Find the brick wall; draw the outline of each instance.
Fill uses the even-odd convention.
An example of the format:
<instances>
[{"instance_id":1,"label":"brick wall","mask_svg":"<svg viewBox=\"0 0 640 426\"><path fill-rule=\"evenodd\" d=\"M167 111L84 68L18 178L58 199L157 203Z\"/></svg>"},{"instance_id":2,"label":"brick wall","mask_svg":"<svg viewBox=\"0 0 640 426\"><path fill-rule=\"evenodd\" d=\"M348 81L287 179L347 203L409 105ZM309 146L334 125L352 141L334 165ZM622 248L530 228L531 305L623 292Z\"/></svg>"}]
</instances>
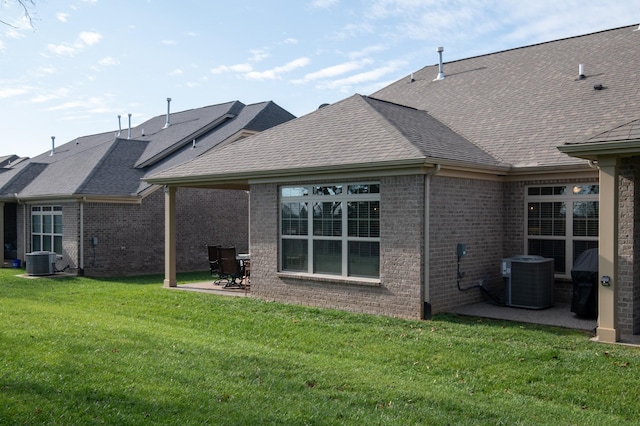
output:
<instances>
[{"instance_id":1,"label":"brick wall","mask_svg":"<svg viewBox=\"0 0 640 426\"><path fill-rule=\"evenodd\" d=\"M278 276L278 186L274 184L253 185L251 189L251 245L252 267L252 294L260 299L351 311L408 318L420 318L422 314L422 269L421 264L423 225L423 176L380 178L381 188L381 269L380 286L372 286L350 283L312 279L296 279Z\"/></svg>"},{"instance_id":2,"label":"brick wall","mask_svg":"<svg viewBox=\"0 0 640 426\"><path fill-rule=\"evenodd\" d=\"M495 296L502 297L502 280L500 272L500 261L504 253L503 188L502 183L459 178L443 177L436 175L432 179L431 193L430 226L431 230L430 251L430 297L434 314L454 307L483 300L481 290L476 288L466 291L459 291L457 284L457 243L466 243L467 255L460 260L460 270L466 274L460 281L460 287L464 289L477 285L482 281Z\"/></svg>"},{"instance_id":3,"label":"brick wall","mask_svg":"<svg viewBox=\"0 0 640 426\"><path fill-rule=\"evenodd\" d=\"M142 204L86 203L84 209L85 274L89 276L104 276L160 273L164 272L164 192L160 189L143 199ZM206 244L217 244L236 247L239 252L246 252L248 248L248 194L244 191L211 190L179 188L176 195L177 204L176 249L178 271L208 270ZM98 240L97 247L93 247L90 240L95 236Z\"/></svg>"},{"instance_id":4,"label":"brick wall","mask_svg":"<svg viewBox=\"0 0 640 426\"><path fill-rule=\"evenodd\" d=\"M640 332L640 265L635 261L637 253L640 253L640 216L636 210L640 200L640 193L635 190L635 182L638 178L640 173L640 157L622 159L619 175L619 210L618 214L619 222L618 227L619 231L618 254L618 315L620 332L624 334L634 334Z\"/></svg>"}]
</instances>

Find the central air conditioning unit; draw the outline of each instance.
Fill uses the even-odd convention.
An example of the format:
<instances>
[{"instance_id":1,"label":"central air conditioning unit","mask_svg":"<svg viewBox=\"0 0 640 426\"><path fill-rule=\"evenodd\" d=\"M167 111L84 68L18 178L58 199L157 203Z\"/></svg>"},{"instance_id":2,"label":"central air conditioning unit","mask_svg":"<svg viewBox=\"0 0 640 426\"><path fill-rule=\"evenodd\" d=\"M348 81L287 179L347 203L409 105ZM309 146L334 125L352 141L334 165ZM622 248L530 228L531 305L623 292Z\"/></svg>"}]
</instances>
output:
<instances>
[{"instance_id":1,"label":"central air conditioning unit","mask_svg":"<svg viewBox=\"0 0 640 426\"><path fill-rule=\"evenodd\" d=\"M506 306L534 309L543 309L552 306L554 302L554 260L550 258L546 258L539 256L526 256L522 255L509 258L502 259L502 275L505 281L506 289Z\"/></svg>"},{"instance_id":2,"label":"central air conditioning unit","mask_svg":"<svg viewBox=\"0 0 640 426\"><path fill-rule=\"evenodd\" d=\"M45 251L26 253L26 271L28 275L52 275L55 271L56 253Z\"/></svg>"}]
</instances>

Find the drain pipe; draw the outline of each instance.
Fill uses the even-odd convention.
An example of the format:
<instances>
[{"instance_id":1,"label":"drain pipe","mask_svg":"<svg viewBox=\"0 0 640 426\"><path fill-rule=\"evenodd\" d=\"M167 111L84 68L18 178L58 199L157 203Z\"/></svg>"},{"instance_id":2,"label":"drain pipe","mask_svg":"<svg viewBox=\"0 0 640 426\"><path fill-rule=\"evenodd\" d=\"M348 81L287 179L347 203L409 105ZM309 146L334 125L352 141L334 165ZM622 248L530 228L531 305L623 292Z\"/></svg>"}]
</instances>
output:
<instances>
[{"instance_id":1,"label":"drain pipe","mask_svg":"<svg viewBox=\"0 0 640 426\"><path fill-rule=\"evenodd\" d=\"M84 246L85 248L84 239L84 204L86 200L86 197L82 197L79 202L80 230L80 245L79 249L78 270L78 276L84 276Z\"/></svg>"},{"instance_id":2,"label":"drain pipe","mask_svg":"<svg viewBox=\"0 0 640 426\"><path fill-rule=\"evenodd\" d=\"M435 164L433 169L426 173L425 172L424 191L424 236L423 234L424 247L423 282L424 280L423 295L423 306L422 319L431 319L431 307L429 294L430 288L429 276L430 270L430 197L430 189L432 176L436 175L441 169L441 164Z\"/></svg>"}]
</instances>

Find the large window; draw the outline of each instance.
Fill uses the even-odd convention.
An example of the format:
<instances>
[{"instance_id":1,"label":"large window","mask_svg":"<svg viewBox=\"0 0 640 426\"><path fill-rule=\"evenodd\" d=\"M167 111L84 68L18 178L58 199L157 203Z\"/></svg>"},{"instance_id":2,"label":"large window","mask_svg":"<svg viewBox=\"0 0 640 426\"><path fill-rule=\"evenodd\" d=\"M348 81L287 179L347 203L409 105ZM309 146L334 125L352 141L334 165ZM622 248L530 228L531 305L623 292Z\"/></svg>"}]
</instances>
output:
<instances>
[{"instance_id":1,"label":"large window","mask_svg":"<svg viewBox=\"0 0 640 426\"><path fill-rule=\"evenodd\" d=\"M329 275L375 278L379 277L379 252L380 236L379 221L380 199L378 183L351 183L347 184L334 184L281 187L280 198L280 254L282 271Z\"/></svg>"},{"instance_id":2,"label":"large window","mask_svg":"<svg viewBox=\"0 0 640 426\"><path fill-rule=\"evenodd\" d=\"M555 259L555 271L557 275L569 277L575 259L585 250L598 247L598 231L599 209L598 200L599 186L595 184L577 184L573 185L532 186L527 188L526 204L527 210L527 254L541 256Z\"/></svg>"},{"instance_id":3,"label":"large window","mask_svg":"<svg viewBox=\"0 0 640 426\"><path fill-rule=\"evenodd\" d=\"M46 251L55 252L62 255L62 223L62 206L34 206L31 208L32 230L32 251Z\"/></svg>"}]
</instances>

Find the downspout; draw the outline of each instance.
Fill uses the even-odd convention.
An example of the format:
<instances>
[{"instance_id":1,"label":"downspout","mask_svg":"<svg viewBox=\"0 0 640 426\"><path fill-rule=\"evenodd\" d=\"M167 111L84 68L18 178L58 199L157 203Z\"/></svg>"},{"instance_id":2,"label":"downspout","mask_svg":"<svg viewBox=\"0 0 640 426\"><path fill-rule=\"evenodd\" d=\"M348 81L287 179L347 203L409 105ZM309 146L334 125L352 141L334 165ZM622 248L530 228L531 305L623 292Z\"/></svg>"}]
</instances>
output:
<instances>
[{"instance_id":1,"label":"downspout","mask_svg":"<svg viewBox=\"0 0 640 426\"><path fill-rule=\"evenodd\" d=\"M15 194L15 198L18 203L23 205L23 258L26 264L27 241L27 204L19 201L17 194Z\"/></svg>"},{"instance_id":2,"label":"downspout","mask_svg":"<svg viewBox=\"0 0 640 426\"><path fill-rule=\"evenodd\" d=\"M423 282L424 280L423 297L423 312L422 319L428 319L431 317L431 305L429 302L429 296L430 284L429 280L430 264L430 194L431 178L441 170L441 164L435 164L433 169L426 173L425 172L424 195L424 236L423 234L424 247Z\"/></svg>"},{"instance_id":3,"label":"downspout","mask_svg":"<svg viewBox=\"0 0 640 426\"><path fill-rule=\"evenodd\" d=\"M80 228L79 237L80 241L79 242L79 248L78 271L78 276L84 276L84 203L87 197L83 197L79 202L79 224Z\"/></svg>"}]
</instances>

